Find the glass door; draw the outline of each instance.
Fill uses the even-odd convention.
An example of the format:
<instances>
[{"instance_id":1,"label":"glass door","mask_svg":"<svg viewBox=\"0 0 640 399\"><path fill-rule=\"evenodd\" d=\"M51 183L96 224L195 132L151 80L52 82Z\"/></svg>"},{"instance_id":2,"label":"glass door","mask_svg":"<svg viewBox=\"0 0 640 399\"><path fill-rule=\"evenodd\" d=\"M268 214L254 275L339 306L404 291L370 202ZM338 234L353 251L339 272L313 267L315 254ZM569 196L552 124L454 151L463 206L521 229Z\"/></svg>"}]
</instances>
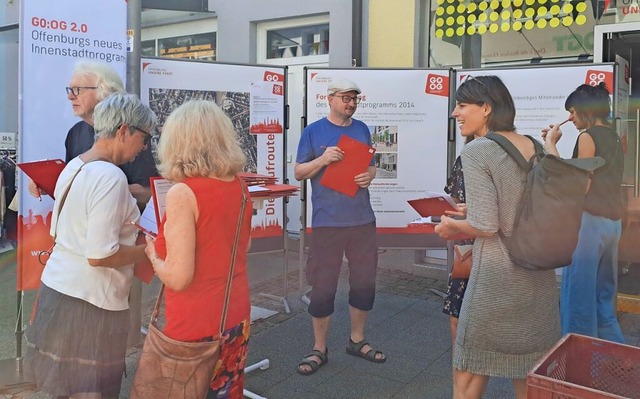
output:
<instances>
[{"instance_id":1,"label":"glass door","mask_svg":"<svg viewBox=\"0 0 640 399\"><path fill-rule=\"evenodd\" d=\"M640 163L638 159L640 153L638 149L639 145L636 112L639 106L640 90L640 22L622 23L610 25L599 25L594 28L594 62L615 62L618 66L615 91L614 117L616 122L616 126L624 146L625 158L624 185L631 190L632 198L640 198ZM640 212L640 200L638 200L638 212Z\"/></svg>"},{"instance_id":2,"label":"glass door","mask_svg":"<svg viewBox=\"0 0 640 399\"><path fill-rule=\"evenodd\" d=\"M623 220L623 231L619 246L618 310L623 312L640 313L640 232L640 66L640 22L632 22L609 25L599 25L594 28L594 62L616 62L618 66L616 79L614 113L617 129L621 137L624 153L624 171L623 184L626 194L626 214Z\"/></svg>"}]
</instances>

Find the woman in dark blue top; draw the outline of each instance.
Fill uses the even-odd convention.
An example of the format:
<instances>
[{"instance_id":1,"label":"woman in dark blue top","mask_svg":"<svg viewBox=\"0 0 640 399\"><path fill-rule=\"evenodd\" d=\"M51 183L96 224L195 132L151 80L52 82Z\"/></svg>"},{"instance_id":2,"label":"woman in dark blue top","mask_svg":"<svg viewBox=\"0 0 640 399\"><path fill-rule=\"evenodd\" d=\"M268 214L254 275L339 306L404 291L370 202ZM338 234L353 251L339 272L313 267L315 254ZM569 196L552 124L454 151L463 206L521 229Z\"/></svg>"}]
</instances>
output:
<instances>
[{"instance_id":1,"label":"woman in dark blue top","mask_svg":"<svg viewBox=\"0 0 640 399\"><path fill-rule=\"evenodd\" d=\"M621 234L621 219L623 211L622 187L623 156L619 136L610 124L610 100L609 93L604 83L594 86L583 84L570 94L565 103L565 108L570 114L570 119L580 132L573 154L574 158L601 156L607 163L593 174L586 197L578 243L573 255L571 264L563 269L560 307L561 313L562 333L576 333L622 343L624 340L616 317L614 305L617 289L618 244ZM545 148L550 154L558 155L556 144L562 135L558 125L551 125L549 129L544 129Z\"/></svg>"},{"instance_id":2,"label":"woman in dark blue top","mask_svg":"<svg viewBox=\"0 0 640 399\"><path fill-rule=\"evenodd\" d=\"M455 343L458 321L463 299L468 281L468 278L453 278L450 273L449 278L447 292L444 300L443 313L450 315L450 327L452 338L452 342ZM447 184L444 189L446 193L450 195L456 203L461 204L466 202L463 171L461 157L458 155L453 166L451 174L447 180ZM463 240L458 240L454 241L454 245L473 245L475 239L467 239ZM465 144L473 140L474 136L469 136Z\"/></svg>"}]
</instances>

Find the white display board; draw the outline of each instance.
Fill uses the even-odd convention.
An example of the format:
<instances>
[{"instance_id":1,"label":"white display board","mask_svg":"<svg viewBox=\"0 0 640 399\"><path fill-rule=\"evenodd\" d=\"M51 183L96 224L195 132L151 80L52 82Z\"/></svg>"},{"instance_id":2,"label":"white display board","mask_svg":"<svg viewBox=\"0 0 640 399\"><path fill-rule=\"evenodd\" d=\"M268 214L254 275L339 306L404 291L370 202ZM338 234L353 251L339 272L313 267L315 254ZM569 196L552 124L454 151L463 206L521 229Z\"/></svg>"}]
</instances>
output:
<instances>
[{"instance_id":1,"label":"white display board","mask_svg":"<svg viewBox=\"0 0 640 399\"><path fill-rule=\"evenodd\" d=\"M614 64L589 64L587 65L536 66L499 69L486 68L479 70L462 70L456 71L457 88L466 76L495 75L500 77L512 95L516 109L515 125L519 133L529 135L541 141L541 130L551 124L557 124L567 119L569 115L564 106L567 97L581 84L587 84L594 85L604 81L612 95L614 84ZM570 121L561 127L563 135L558 145L559 154L565 158L571 158L579 131ZM465 141L457 140L458 153Z\"/></svg>"},{"instance_id":2,"label":"white display board","mask_svg":"<svg viewBox=\"0 0 640 399\"><path fill-rule=\"evenodd\" d=\"M401 234L408 231L407 224L420 216L406 201L410 199L421 198L429 191L442 192L446 182L447 170L447 133L449 81L449 72L445 70L399 69L387 70L365 69L311 69L306 69L306 119L307 125L326 116L329 111L327 99L327 87L333 80L344 78L354 81L361 89L361 101L354 116L369 126L376 151L377 174L370 187L371 203L376 216L378 233ZM311 220L311 200L306 203L307 221ZM311 192L310 183L307 187Z\"/></svg>"},{"instance_id":3,"label":"white display board","mask_svg":"<svg viewBox=\"0 0 640 399\"><path fill-rule=\"evenodd\" d=\"M141 99L151 107L158 116L158 130L161 134L163 124L170 112L186 101L193 99L204 99L215 101L232 120L247 158L246 171L273 176L283 183L285 178L285 162L284 158L285 138L284 130L285 122L285 67L227 64L167 59L143 58L141 62ZM251 252L282 249L284 244L284 221L283 198L267 200L253 216L252 245Z\"/></svg>"},{"instance_id":4,"label":"white display board","mask_svg":"<svg viewBox=\"0 0 640 399\"><path fill-rule=\"evenodd\" d=\"M613 102L615 68L614 64L586 64L584 65L540 66L523 67L502 69L462 70L456 71L456 88L465 79L465 75L477 76L484 75L495 75L501 78L513 97L516 110L515 125L518 133L529 135L542 142L541 130L551 124L557 124L567 119L569 115L564 106L567 97L581 84L595 85L605 81ZM563 134L557 146L560 156L564 158L571 158L579 132L572 123L568 122L561 127ZM458 155L465 141L457 140ZM558 268L555 273L560 275L562 269ZM459 132L456 124L457 135L459 138Z\"/></svg>"},{"instance_id":5,"label":"white display board","mask_svg":"<svg viewBox=\"0 0 640 399\"><path fill-rule=\"evenodd\" d=\"M124 78L126 69L126 20L127 4L125 0L26 0L21 2L20 27L19 110L19 127L20 131L18 155L19 161L30 161L49 158L65 158L64 141L69 128L80 120L73 114L70 101L66 99L65 88L69 82L74 65L81 59L91 59L108 63ZM39 251L48 249L52 242L49 229L53 201L45 195L41 202L27 194L20 197L20 209L18 217L18 289L34 289L38 287L42 266L38 260ZM20 180L19 193L27 193L27 180L23 175Z\"/></svg>"}]
</instances>

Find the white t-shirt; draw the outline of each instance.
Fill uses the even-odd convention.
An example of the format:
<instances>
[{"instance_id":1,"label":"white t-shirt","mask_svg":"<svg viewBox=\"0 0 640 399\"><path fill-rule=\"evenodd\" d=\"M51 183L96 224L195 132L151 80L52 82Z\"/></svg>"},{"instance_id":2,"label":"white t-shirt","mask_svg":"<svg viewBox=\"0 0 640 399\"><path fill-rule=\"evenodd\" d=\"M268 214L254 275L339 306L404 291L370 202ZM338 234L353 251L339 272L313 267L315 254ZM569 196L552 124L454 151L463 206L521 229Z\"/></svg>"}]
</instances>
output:
<instances>
[{"instance_id":1,"label":"white t-shirt","mask_svg":"<svg viewBox=\"0 0 640 399\"><path fill-rule=\"evenodd\" d=\"M56 185L55 192L56 203L52 214L51 235L56 237L56 243L40 280L49 287L63 294L84 300L100 308L115 311L128 309L128 297L133 276L133 264L117 268L95 267L89 265L88 259L102 259L113 255L119 248L119 244L128 245L135 244L137 228L129 222L138 220L140 214L135 199L131 196L126 177L120 168L111 163L103 161L96 161L86 164L73 181L60 215L58 213L59 202L75 173L85 163L78 156L70 161L61 174Z\"/></svg>"}]
</instances>

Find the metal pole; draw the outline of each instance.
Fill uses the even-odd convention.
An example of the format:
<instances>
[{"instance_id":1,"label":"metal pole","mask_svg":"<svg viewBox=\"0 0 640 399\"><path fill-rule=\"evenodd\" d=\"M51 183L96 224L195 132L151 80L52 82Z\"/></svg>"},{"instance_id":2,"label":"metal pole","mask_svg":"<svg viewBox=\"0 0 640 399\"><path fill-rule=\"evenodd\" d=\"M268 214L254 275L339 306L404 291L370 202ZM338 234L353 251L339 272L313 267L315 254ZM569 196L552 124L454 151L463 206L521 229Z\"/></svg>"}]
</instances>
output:
<instances>
[{"instance_id":1,"label":"metal pole","mask_svg":"<svg viewBox=\"0 0 640 399\"><path fill-rule=\"evenodd\" d=\"M127 5L127 61L126 88L129 93L140 95L140 58L141 36L141 24L142 0L128 0ZM139 345L141 338L140 331L141 333L142 282L138 279L134 277L129 297L130 317L130 328L128 338L127 347L133 347Z\"/></svg>"},{"instance_id":2,"label":"metal pole","mask_svg":"<svg viewBox=\"0 0 640 399\"><path fill-rule=\"evenodd\" d=\"M363 9L362 0L352 0L352 67L357 67L362 66L362 17Z\"/></svg>"},{"instance_id":3,"label":"metal pole","mask_svg":"<svg viewBox=\"0 0 640 399\"><path fill-rule=\"evenodd\" d=\"M462 36L462 41L460 47L462 55L462 60L463 68L481 68L481 58L482 40L482 36L478 34L470 35L466 34Z\"/></svg>"},{"instance_id":4,"label":"metal pole","mask_svg":"<svg viewBox=\"0 0 640 399\"><path fill-rule=\"evenodd\" d=\"M23 299L24 295L22 290L17 291L17 296L16 300L17 304L17 323L15 331L16 337L16 357L18 360L18 371L21 371L21 360L23 356L22 349L22 339L24 322L23 313Z\"/></svg>"},{"instance_id":5,"label":"metal pole","mask_svg":"<svg viewBox=\"0 0 640 399\"><path fill-rule=\"evenodd\" d=\"M127 26L128 32L127 65L126 88L129 93L140 95L140 65L141 29L141 24L142 0L127 0Z\"/></svg>"}]
</instances>

